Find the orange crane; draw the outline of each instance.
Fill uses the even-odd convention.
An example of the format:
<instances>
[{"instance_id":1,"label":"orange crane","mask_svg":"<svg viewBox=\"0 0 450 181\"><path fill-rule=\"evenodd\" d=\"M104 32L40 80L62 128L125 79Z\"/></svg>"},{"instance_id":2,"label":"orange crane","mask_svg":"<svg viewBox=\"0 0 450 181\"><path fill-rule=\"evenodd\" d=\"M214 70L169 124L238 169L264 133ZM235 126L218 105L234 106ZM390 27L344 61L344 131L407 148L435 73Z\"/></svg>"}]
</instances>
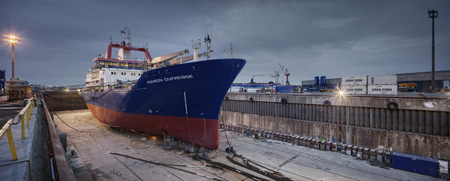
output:
<instances>
[{"instance_id":1,"label":"orange crane","mask_svg":"<svg viewBox=\"0 0 450 181\"><path fill-rule=\"evenodd\" d=\"M287 69L288 68L286 68L279 63L279 65L282 71L285 73L286 77L286 81L285 85L290 85L288 78L290 76L290 72L289 74Z\"/></svg>"}]
</instances>

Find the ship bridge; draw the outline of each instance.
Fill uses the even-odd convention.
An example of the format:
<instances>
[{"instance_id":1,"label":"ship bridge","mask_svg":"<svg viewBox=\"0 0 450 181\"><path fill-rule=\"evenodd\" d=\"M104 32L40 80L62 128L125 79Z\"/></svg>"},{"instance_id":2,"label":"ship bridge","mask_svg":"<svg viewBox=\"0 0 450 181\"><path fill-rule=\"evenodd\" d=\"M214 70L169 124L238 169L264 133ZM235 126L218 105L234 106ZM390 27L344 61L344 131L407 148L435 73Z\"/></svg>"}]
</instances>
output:
<instances>
[{"instance_id":1,"label":"ship bridge","mask_svg":"<svg viewBox=\"0 0 450 181\"><path fill-rule=\"evenodd\" d=\"M95 64L94 68L109 68L128 69L143 70L147 70L149 69L149 65L146 62L133 60L119 60L111 59L99 58L95 58L93 62L95 62Z\"/></svg>"}]
</instances>

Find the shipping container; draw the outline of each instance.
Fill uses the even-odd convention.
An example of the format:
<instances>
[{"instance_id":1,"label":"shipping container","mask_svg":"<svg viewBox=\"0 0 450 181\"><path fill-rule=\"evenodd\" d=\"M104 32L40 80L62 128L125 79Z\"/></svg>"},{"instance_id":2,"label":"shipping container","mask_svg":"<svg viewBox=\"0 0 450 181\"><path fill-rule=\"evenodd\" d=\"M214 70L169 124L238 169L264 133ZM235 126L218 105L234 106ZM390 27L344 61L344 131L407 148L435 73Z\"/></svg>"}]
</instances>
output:
<instances>
[{"instance_id":1,"label":"shipping container","mask_svg":"<svg viewBox=\"0 0 450 181\"><path fill-rule=\"evenodd\" d=\"M367 92L369 94L397 94L398 92L398 86L396 85L368 85Z\"/></svg>"},{"instance_id":2,"label":"shipping container","mask_svg":"<svg viewBox=\"0 0 450 181\"><path fill-rule=\"evenodd\" d=\"M351 86L347 85L343 85L341 90L343 90L345 94L367 94L367 87L365 86L357 85Z\"/></svg>"},{"instance_id":3,"label":"shipping container","mask_svg":"<svg viewBox=\"0 0 450 181\"><path fill-rule=\"evenodd\" d=\"M430 158L414 155L407 154L403 153L395 152L392 155L392 167L396 169L399 169L408 171L427 175L437 177L439 177L439 163L437 159Z\"/></svg>"},{"instance_id":4,"label":"shipping container","mask_svg":"<svg viewBox=\"0 0 450 181\"><path fill-rule=\"evenodd\" d=\"M352 77L342 77L342 85L367 85L367 76L354 76Z\"/></svg>"},{"instance_id":5,"label":"shipping container","mask_svg":"<svg viewBox=\"0 0 450 181\"><path fill-rule=\"evenodd\" d=\"M368 85L397 85L397 75L379 75L377 76L368 76Z\"/></svg>"}]
</instances>

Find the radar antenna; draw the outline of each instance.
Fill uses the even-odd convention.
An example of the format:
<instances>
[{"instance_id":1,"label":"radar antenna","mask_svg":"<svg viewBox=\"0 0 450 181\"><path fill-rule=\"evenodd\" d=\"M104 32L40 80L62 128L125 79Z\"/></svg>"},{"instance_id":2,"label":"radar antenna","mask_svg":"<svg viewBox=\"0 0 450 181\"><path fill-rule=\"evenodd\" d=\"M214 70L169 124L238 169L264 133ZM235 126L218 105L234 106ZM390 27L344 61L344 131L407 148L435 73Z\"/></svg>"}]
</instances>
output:
<instances>
[{"instance_id":1,"label":"radar antenna","mask_svg":"<svg viewBox=\"0 0 450 181\"><path fill-rule=\"evenodd\" d=\"M124 27L124 28L121 32L124 36L124 40L122 42L122 46L132 47L131 46L131 41L132 43L130 29L128 27Z\"/></svg>"}]
</instances>

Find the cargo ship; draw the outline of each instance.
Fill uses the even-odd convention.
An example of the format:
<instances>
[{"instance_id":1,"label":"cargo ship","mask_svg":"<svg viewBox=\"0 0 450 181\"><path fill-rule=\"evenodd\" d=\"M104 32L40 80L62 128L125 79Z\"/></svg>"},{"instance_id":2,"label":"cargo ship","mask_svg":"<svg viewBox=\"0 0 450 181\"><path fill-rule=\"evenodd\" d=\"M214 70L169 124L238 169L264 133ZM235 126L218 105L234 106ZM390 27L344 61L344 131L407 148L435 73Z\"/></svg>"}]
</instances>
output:
<instances>
[{"instance_id":1,"label":"cargo ship","mask_svg":"<svg viewBox=\"0 0 450 181\"><path fill-rule=\"evenodd\" d=\"M206 53L198 54L201 42L193 42L194 55L186 56L189 52L187 49L179 52L154 58L150 54L147 47L138 48L131 46L130 30L124 29L124 41L117 43L111 42L104 57L97 57L92 60L95 64L86 75L86 88L79 92L87 106L95 117L101 122L110 126L137 130L159 135L170 135L179 140L201 147L215 151L219 145L219 125L218 118L221 105L227 91L232 83L247 62L242 59L209 59L210 47L210 36L204 39L207 49ZM141 61L131 57L131 51L144 52L146 60ZM118 58L112 58L111 56L112 48L118 48ZM206 56L207 60L198 61L198 57Z\"/></svg>"}]
</instances>

